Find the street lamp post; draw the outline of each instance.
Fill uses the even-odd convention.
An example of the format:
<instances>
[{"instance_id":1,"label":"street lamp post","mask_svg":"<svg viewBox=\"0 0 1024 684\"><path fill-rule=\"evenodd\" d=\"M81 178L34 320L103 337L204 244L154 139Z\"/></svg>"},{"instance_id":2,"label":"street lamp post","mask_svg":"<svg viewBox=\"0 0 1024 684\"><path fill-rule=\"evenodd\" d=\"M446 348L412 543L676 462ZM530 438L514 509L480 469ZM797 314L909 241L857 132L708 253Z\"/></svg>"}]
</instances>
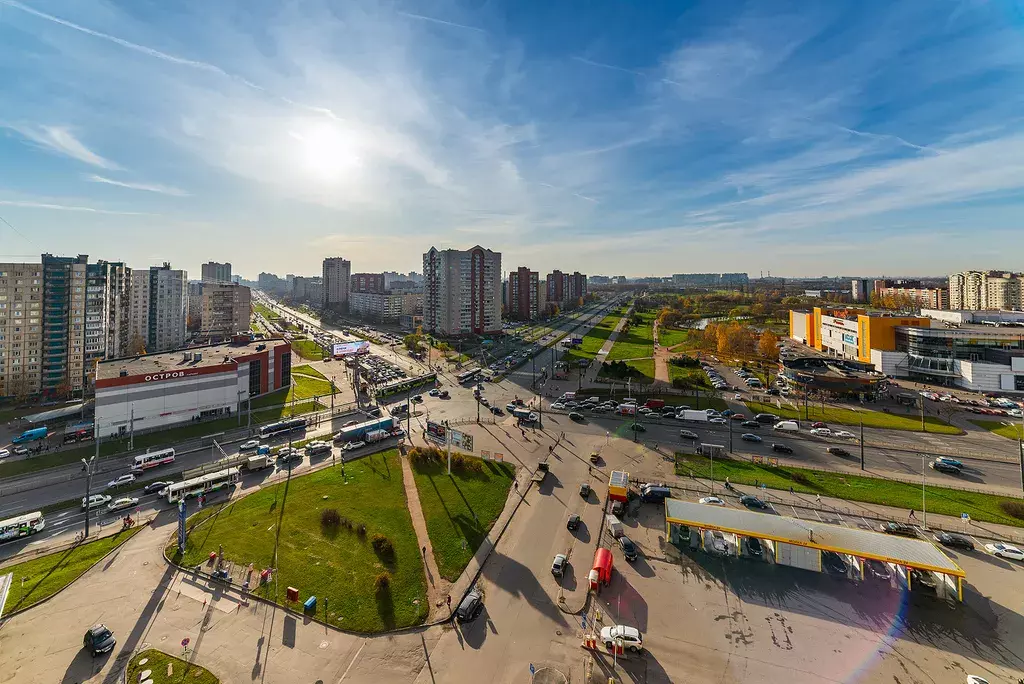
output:
<instances>
[{"instance_id":1,"label":"street lamp post","mask_svg":"<svg viewBox=\"0 0 1024 684\"><path fill-rule=\"evenodd\" d=\"M86 512L84 538L88 537L90 525L90 519L91 507L90 503L91 491L91 481L95 462L99 454L100 437L97 426L95 429L95 452L92 458L88 461L84 458L81 459L86 471L86 495L85 504Z\"/></svg>"},{"instance_id":2,"label":"street lamp post","mask_svg":"<svg viewBox=\"0 0 1024 684\"><path fill-rule=\"evenodd\" d=\"M730 453L734 453L733 444L733 423L731 415L728 420L729 432L729 449Z\"/></svg>"},{"instance_id":3,"label":"street lamp post","mask_svg":"<svg viewBox=\"0 0 1024 684\"><path fill-rule=\"evenodd\" d=\"M926 479L926 455L922 453L922 501L923 525L924 529L927 529L927 520L926 497L925 491Z\"/></svg>"}]
</instances>

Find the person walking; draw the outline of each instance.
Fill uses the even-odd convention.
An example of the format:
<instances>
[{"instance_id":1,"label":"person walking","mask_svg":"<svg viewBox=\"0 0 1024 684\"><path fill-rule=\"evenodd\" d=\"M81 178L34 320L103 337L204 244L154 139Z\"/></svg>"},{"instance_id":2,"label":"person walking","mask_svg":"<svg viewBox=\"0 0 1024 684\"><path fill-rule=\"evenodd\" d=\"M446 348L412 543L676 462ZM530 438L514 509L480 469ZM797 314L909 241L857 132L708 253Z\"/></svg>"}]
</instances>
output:
<instances>
[{"instance_id":1,"label":"person walking","mask_svg":"<svg viewBox=\"0 0 1024 684\"><path fill-rule=\"evenodd\" d=\"M915 514L913 509L912 508L909 512L909 516L907 517L911 520L914 520L915 518Z\"/></svg>"},{"instance_id":2,"label":"person walking","mask_svg":"<svg viewBox=\"0 0 1024 684\"><path fill-rule=\"evenodd\" d=\"M820 494L817 494L816 497L816 502L819 504L821 504L821 498Z\"/></svg>"}]
</instances>

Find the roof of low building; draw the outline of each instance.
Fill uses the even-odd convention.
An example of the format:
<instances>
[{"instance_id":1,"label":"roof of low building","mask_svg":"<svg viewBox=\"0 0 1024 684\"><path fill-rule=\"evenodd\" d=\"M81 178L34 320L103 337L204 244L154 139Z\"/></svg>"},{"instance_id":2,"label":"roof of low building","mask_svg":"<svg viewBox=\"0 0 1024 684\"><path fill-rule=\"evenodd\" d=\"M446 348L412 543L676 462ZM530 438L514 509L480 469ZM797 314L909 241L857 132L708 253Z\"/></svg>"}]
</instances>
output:
<instances>
[{"instance_id":1,"label":"roof of low building","mask_svg":"<svg viewBox=\"0 0 1024 684\"><path fill-rule=\"evenodd\" d=\"M269 350L281 344L288 344L285 340L278 338L253 340L243 343L221 343L129 357L107 360L97 364L97 380L119 377L123 371L130 376L171 372L220 365L229 362L236 357L247 356L258 352L262 344Z\"/></svg>"}]
</instances>

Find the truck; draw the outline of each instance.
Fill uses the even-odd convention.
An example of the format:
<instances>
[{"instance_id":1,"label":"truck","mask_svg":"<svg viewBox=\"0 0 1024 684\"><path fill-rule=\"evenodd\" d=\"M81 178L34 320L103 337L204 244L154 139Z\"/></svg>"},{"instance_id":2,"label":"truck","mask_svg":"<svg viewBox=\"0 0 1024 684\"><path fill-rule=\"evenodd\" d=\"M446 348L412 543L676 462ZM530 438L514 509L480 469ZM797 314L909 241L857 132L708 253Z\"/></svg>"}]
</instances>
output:
<instances>
[{"instance_id":1,"label":"truck","mask_svg":"<svg viewBox=\"0 0 1024 684\"><path fill-rule=\"evenodd\" d=\"M616 412L620 415L634 415L636 412L636 408L637 408L635 404L621 404L617 407Z\"/></svg>"},{"instance_id":2,"label":"truck","mask_svg":"<svg viewBox=\"0 0 1024 684\"><path fill-rule=\"evenodd\" d=\"M543 481L549 471L549 465L546 459L540 462L539 461L537 468L531 478L533 482L540 483Z\"/></svg>"},{"instance_id":3,"label":"truck","mask_svg":"<svg viewBox=\"0 0 1024 684\"><path fill-rule=\"evenodd\" d=\"M257 454L243 453L236 454L183 472L183 480L188 480L208 474L214 473L233 468L243 468L251 472L265 468L274 464L274 458L269 452L269 447L261 447Z\"/></svg>"},{"instance_id":4,"label":"truck","mask_svg":"<svg viewBox=\"0 0 1024 684\"><path fill-rule=\"evenodd\" d=\"M391 436L391 432L388 430L382 430L378 429L369 431L364 435L363 439L367 444L378 442Z\"/></svg>"},{"instance_id":5,"label":"truck","mask_svg":"<svg viewBox=\"0 0 1024 684\"><path fill-rule=\"evenodd\" d=\"M707 422L709 417L705 411L691 410L683 410L676 415L680 420L688 421Z\"/></svg>"},{"instance_id":6,"label":"truck","mask_svg":"<svg viewBox=\"0 0 1024 684\"><path fill-rule=\"evenodd\" d=\"M644 405L646 408L653 409L662 409L665 405L665 401L658 399L648 399Z\"/></svg>"},{"instance_id":7,"label":"truck","mask_svg":"<svg viewBox=\"0 0 1024 684\"><path fill-rule=\"evenodd\" d=\"M12 439L12 443L19 444L45 439L48 435L48 428L44 426L27 430Z\"/></svg>"},{"instance_id":8,"label":"truck","mask_svg":"<svg viewBox=\"0 0 1024 684\"><path fill-rule=\"evenodd\" d=\"M528 420L532 412L528 409L520 406L515 408L511 410L511 413L514 417L525 420Z\"/></svg>"},{"instance_id":9,"label":"truck","mask_svg":"<svg viewBox=\"0 0 1024 684\"><path fill-rule=\"evenodd\" d=\"M272 465L272 462L269 457L269 449L267 452L247 457L247 458L243 465L248 471L255 471Z\"/></svg>"},{"instance_id":10,"label":"truck","mask_svg":"<svg viewBox=\"0 0 1024 684\"><path fill-rule=\"evenodd\" d=\"M377 430L389 431L398 425L397 420L392 416L386 416L347 427L342 428L333 438L335 442L349 442L363 439L369 432Z\"/></svg>"},{"instance_id":11,"label":"truck","mask_svg":"<svg viewBox=\"0 0 1024 684\"><path fill-rule=\"evenodd\" d=\"M609 531L614 538L620 537L624 534L623 525L620 519L614 515L608 514L610 515L606 515L606 524Z\"/></svg>"}]
</instances>

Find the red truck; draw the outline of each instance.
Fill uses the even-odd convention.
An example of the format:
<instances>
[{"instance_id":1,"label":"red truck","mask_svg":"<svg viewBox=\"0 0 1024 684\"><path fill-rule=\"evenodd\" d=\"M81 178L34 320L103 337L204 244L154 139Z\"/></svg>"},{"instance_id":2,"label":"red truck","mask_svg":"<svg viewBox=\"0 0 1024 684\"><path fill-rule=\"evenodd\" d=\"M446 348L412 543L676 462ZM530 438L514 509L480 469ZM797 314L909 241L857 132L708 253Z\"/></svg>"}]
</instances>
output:
<instances>
[{"instance_id":1,"label":"red truck","mask_svg":"<svg viewBox=\"0 0 1024 684\"><path fill-rule=\"evenodd\" d=\"M659 409L664 408L665 404L664 400L656 399L648 399L644 405L646 408L653 409Z\"/></svg>"}]
</instances>

